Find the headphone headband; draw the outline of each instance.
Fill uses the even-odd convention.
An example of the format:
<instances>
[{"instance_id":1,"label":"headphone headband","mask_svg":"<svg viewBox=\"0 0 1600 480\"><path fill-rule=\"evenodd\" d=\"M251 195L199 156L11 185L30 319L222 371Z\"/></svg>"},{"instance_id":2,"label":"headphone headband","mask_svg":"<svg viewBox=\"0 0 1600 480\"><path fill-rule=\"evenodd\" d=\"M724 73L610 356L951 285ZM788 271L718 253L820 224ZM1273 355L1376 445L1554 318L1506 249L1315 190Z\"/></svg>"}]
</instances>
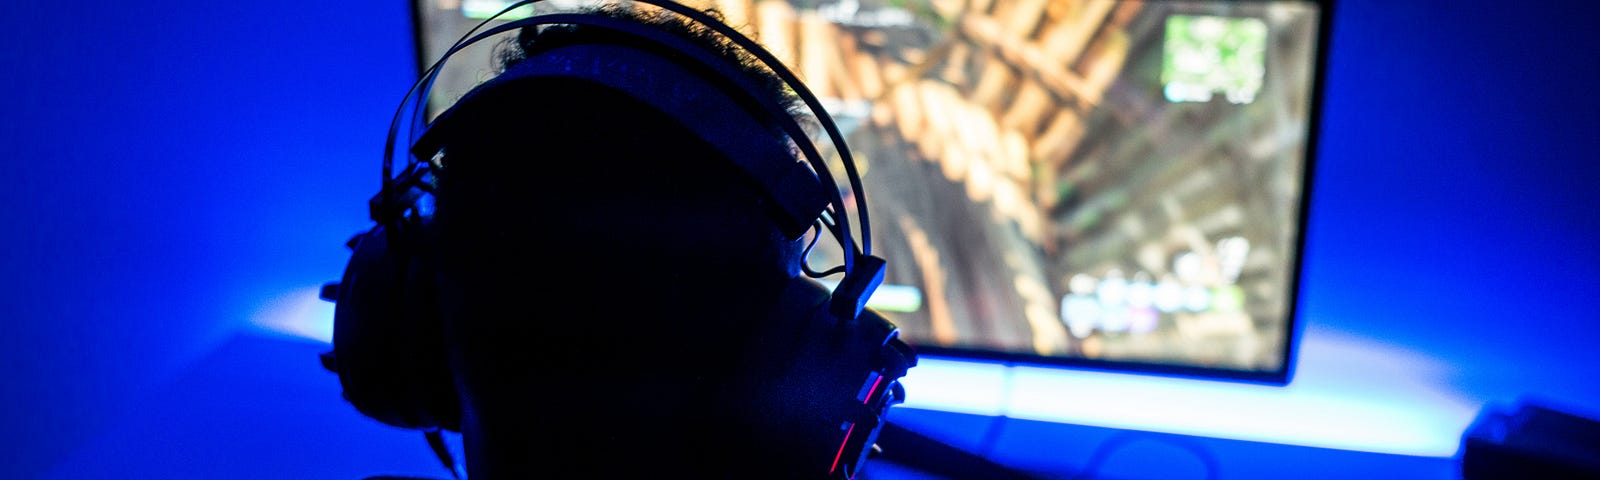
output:
<instances>
[{"instance_id":1,"label":"headphone headband","mask_svg":"<svg viewBox=\"0 0 1600 480\"><path fill-rule=\"evenodd\" d=\"M763 167L751 173L777 198L787 218L780 223L787 234L797 221L822 222L841 244L845 276L839 283L831 309L842 316L853 318L859 315L870 295L882 281L886 263L870 254L870 232L863 189L851 155L836 125L818 100L800 80L769 52L743 34L704 13L669 0L632 0L668 10L713 30L755 57L799 96L828 134L846 169L861 221L862 242L859 246L853 240L846 207L825 161L810 138L787 111L770 98L752 94L801 150L824 188L818 193L804 182L769 184L766 178L805 178L792 170L776 175L761 173L773 168ZM431 125L425 126L422 112L433 84L448 59L464 48L504 32L536 25L571 24L602 28L664 45L683 54L737 85L746 86L751 81L727 61L675 35L656 28L589 13L557 13L536 15L495 26L475 35L477 30L514 9L545 0L525 0L511 4L464 35L413 85L394 116L388 136L383 161L383 189L374 203L387 204L396 197L391 171L401 112L411 104L411 138L425 137ZM810 215L807 197L822 195L833 208L823 210L823 216ZM417 156L408 157L408 166L417 163ZM737 159L742 164L760 160Z\"/></svg>"},{"instance_id":2,"label":"headphone headband","mask_svg":"<svg viewBox=\"0 0 1600 480\"><path fill-rule=\"evenodd\" d=\"M538 78L561 78L574 79L609 87L667 114L701 138L758 139L765 138L771 141L713 141L709 143L764 188L779 208L778 224L788 239L795 239L805 232L828 204L817 176L803 162L793 161L787 138L781 138L767 127L773 122L761 120L743 104L756 99L735 99L727 94L727 89L675 62L638 48L612 44L575 44L543 52L523 60L496 78L474 89L467 98L508 84ZM415 158L430 158L441 149L451 129L453 109L437 118L411 150Z\"/></svg>"}]
</instances>

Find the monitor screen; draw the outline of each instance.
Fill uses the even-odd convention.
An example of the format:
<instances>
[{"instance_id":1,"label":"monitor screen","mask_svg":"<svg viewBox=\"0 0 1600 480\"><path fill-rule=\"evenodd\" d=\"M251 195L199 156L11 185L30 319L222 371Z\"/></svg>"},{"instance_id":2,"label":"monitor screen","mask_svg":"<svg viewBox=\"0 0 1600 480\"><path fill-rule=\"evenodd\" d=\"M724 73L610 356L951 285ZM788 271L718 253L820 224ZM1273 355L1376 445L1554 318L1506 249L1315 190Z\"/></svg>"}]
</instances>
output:
<instances>
[{"instance_id":1,"label":"monitor screen","mask_svg":"<svg viewBox=\"0 0 1600 480\"><path fill-rule=\"evenodd\" d=\"M762 43L807 83L842 129L861 174L872 227L872 253L889 261L887 277L868 305L891 319L921 354L1277 383L1287 383L1293 359L1299 269L1326 36L1326 2L1311 0L1224 1L1042 0L709 0L691 4L718 7L728 22ZM497 0L416 0L418 58L428 66L463 33L512 2ZM484 47L451 59L429 102L434 115L493 73L493 48ZM837 264L838 252L822 242L809 261L818 270ZM551 0L554 9L579 3Z\"/></svg>"}]
</instances>

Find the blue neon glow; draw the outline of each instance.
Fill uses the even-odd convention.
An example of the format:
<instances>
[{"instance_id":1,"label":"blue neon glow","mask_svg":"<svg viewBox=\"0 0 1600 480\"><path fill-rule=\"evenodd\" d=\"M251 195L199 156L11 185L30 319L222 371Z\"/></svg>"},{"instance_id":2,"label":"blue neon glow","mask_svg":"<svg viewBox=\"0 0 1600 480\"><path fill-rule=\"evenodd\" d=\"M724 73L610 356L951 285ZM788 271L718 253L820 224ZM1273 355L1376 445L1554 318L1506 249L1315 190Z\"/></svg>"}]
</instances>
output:
<instances>
[{"instance_id":1,"label":"blue neon glow","mask_svg":"<svg viewBox=\"0 0 1600 480\"><path fill-rule=\"evenodd\" d=\"M1434 360L1389 345L1333 331L1313 330L1304 335L1297 376L1291 384L1281 387L1165 377L979 363L927 357L902 381L910 397L903 407L1012 417L1021 419L1401 455L1449 457L1457 453L1460 436L1482 406L1447 385L1448 368Z\"/></svg>"},{"instance_id":2,"label":"blue neon glow","mask_svg":"<svg viewBox=\"0 0 1600 480\"><path fill-rule=\"evenodd\" d=\"M1461 433L1469 426L1483 402L1468 398L1448 384L1449 367L1433 359L1389 344L1325 329L1308 328L1303 337L1296 376L1292 383L1283 387L1052 368L1013 366L998 363L927 357L902 381L910 397L902 407L1093 426L1402 455L1448 457L1456 455ZM269 300L251 319L255 326L269 332L322 342L332 342L334 304L319 299L317 287L305 287Z\"/></svg>"},{"instance_id":3,"label":"blue neon glow","mask_svg":"<svg viewBox=\"0 0 1600 480\"><path fill-rule=\"evenodd\" d=\"M283 335L332 344L335 304L320 298L320 287L313 286L294 290L270 299L251 317L251 323L259 330L275 334Z\"/></svg>"}]
</instances>

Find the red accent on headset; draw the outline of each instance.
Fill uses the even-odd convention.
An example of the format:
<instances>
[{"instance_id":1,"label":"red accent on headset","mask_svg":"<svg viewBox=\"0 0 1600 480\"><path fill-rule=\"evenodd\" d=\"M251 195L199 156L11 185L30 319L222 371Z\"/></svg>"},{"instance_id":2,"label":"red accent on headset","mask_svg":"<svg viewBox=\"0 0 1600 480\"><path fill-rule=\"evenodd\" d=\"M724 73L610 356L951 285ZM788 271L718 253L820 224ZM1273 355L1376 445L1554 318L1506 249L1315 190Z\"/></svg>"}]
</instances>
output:
<instances>
[{"instance_id":1,"label":"red accent on headset","mask_svg":"<svg viewBox=\"0 0 1600 480\"><path fill-rule=\"evenodd\" d=\"M851 423L844 438L841 442L831 466L830 465L829 473L836 471L843 452L850 440L855 424ZM864 405L870 402L878 388L882 383L884 376L878 376L874 381L872 386L863 400Z\"/></svg>"},{"instance_id":2,"label":"red accent on headset","mask_svg":"<svg viewBox=\"0 0 1600 480\"><path fill-rule=\"evenodd\" d=\"M869 390L866 396L862 399L864 405L869 403L877 389L881 384L884 377L880 375L875 380L872 387Z\"/></svg>"},{"instance_id":3,"label":"red accent on headset","mask_svg":"<svg viewBox=\"0 0 1600 480\"><path fill-rule=\"evenodd\" d=\"M830 465L829 473L836 471L844 449L847 446L855 425L852 422L847 430L846 436L839 447L835 457L831 466Z\"/></svg>"}]
</instances>

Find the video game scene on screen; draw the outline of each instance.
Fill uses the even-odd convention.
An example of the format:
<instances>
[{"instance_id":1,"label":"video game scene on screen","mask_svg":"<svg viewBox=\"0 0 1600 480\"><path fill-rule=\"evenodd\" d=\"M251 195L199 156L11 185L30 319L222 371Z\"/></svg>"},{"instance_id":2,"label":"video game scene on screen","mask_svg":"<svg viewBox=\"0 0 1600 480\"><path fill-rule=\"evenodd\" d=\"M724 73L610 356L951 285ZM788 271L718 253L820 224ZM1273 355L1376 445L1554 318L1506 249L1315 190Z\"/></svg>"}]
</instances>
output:
<instances>
[{"instance_id":1,"label":"video game scene on screen","mask_svg":"<svg viewBox=\"0 0 1600 480\"><path fill-rule=\"evenodd\" d=\"M865 29L840 26L840 55L852 67L824 82L840 98L865 99L851 143L864 167L881 250L892 263L886 284L910 287L907 302L894 304L887 288L879 305L918 344L1035 354L1265 371L1280 369L1298 232L1316 17L1310 11L1252 2L1213 3L995 0L989 7L962 11L960 1L914 13L912 27ZM808 27L801 27L799 52L807 52Z\"/></svg>"},{"instance_id":2,"label":"video game scene on screen","mask_svg":"<svg viewBox=\"0 0 1600 480\"><path fill-rule=\"evenodd\" d=\"M1284 368L1301 227L1318 25L1317 10L1312 3L1273 2L1061 0L704 0L688 4L719 9L730 24L758 40L794 70L821 99L844 131L869 194L874 250L890 262L887 278L869 305L891 319L913 345L1058 358L1137 362L1242 371L1280 371ZM454 3L460 28L429 27L445 41L510 2L464 0ZM820 241L812 265L837 265L837 253ZM481 79L461 78L455 82L469 86Z\"/></svg>"}]
</instances>

